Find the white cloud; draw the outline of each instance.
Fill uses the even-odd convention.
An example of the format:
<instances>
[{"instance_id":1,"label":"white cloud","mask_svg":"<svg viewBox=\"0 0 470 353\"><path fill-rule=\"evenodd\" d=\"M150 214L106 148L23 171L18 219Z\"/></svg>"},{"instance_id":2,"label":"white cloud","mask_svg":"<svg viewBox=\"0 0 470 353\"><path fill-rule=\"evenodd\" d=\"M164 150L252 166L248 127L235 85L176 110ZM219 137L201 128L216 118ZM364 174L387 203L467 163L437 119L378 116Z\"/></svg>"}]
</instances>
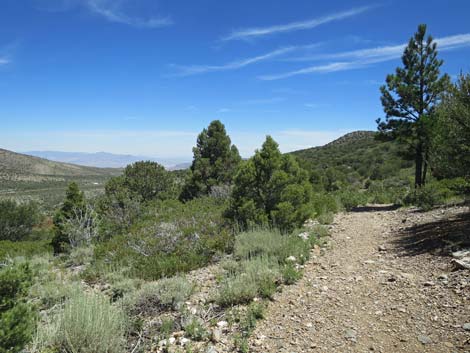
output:
<instances>
[{"instance_id":1,"label":"white cloud","mask_svg":"<svg viewBox=\"0 0 470 353\"><path fill-rule=\"evenodd\" d=\"M346 11L334 13L326 16L308 20L280 25L271 26L267 27L251 28L237 30L222 39L223 41L236 40L244 40L259 37L275 34L315 28L321 25L355 16L370 10L373 6L366 6L351 9Z\"/></svg>"},{"instance_id":2,"label":"white cloud","mask_svg":"<svg viewBox=\"0 0 470 353\"><path fill-rule=\"evenodd\" d=\"M249 58L231 62L226 64L220 65L195 65L189 66L171 65L180 71L176 76L186 76L205 73L219 71L224 71L240 69L241 68L264 61L283 55L298 49L298 47L290 47L280 48L265 54Z\"/></svg>"},{"instance_id":3,"label":"white cloud","mask_svg":"<svg viewBox=\"0 0 470 353\"><path fill-rule=\"evenodd\" d=\"M0 56L0 65L5 65L10 63L10 59L9 61L7 58L1 58Z\"/></svg>"},{"instance_id":4,"label":"white cloud","mask_svg":"<svg viewBox=\"0 0 470 353\"><path fill-rule=\"evenodd\" d=\"M100 0L86 0L86 4L91 11L103 17L110 22L125 24L141 28L157 28L171 25L174 22L168 17L150 17L148 18L132 17L126 14L119 6L122 1Z\"/></svg>"},{"instance_id":5,"label":"white cloud","mask_svg":"<svg viewBox=\"0 0 470 353\"><path fill-rule=\"evenodd\" d=\"M284 73L260 76L259 78L263 80L276 80L301 75L317 73L326 73L356 69L362 68L373 64L397 59L402 56L406 44L379 47L336 53L319 55L293 59L296 61L315 61L327 59L351 59L348 61L340 61L317 65ZM438 46L438 50L445 51L470 46L470 34L462 34L435 39Z\"/></svg>"}]
</instances>

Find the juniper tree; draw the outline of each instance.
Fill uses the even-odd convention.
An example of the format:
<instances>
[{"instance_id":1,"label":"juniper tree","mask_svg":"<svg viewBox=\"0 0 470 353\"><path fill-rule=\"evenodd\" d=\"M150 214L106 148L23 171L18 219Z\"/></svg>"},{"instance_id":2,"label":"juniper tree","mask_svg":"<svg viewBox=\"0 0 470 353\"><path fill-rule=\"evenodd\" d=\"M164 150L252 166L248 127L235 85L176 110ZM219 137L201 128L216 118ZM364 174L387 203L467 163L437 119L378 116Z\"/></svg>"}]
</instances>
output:
<instances>
[{"instance_id":1,"label":"juniper tree","mask_svg":"<svg viewBox=\"0 0 470 353\"><path fill-rule=\"evenodd\" d=\"M430 128L436 107L449 84L449 75L440 75L440 68L444 62L437 58L437 45L431 36L426 36L426 25L420 24L418 30L410 40L404 51L402 58L403 67L396 68L396 72L387 76L385 85L380 88L382 94L381 100L386 116L384 121L377 119L379 131L393 138L404 141L412 148L415 161L415 187L419 187L425 184L429 161L430 145Z\"/></svg>"}]
</instances>

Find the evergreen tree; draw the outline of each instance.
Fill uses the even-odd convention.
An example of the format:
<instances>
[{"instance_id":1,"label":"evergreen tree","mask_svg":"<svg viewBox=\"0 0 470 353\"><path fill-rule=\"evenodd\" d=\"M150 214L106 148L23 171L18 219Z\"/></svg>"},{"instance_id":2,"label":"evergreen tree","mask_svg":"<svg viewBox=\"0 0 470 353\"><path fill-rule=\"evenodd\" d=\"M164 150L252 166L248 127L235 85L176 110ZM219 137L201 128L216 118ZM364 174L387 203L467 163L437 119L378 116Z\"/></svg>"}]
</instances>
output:
<instances>
[{"instance_id":1,"label":"evergreen tree","mask_svg":"<svg viewBox=\"0 0 470 353\"><path fill-rule=\"evenodd\" d=\"M430 127L435 109L448 85L450 78L446 75L440 76L440 68L444 61L437 59L437 45L431 36L426 37L426 25L422 24L418 26L418 30L410 40L402 55L403 68L398 67L395 74L388 75L386 79L386 85L381 87L381 100L386 116L385 121L377 120L379 131L385 134L408 143L414 152L415 166L415 186L419 187L425 184L428 167L430 150Z\"/></svg>"},{"instance_id":2,"label":"evergreen tree","mask_svg":"<svg viewBox=\"0 0 470 353\"><path fill-rule=\"evenodd\" d=\"M433 173L436 177L441 178L463 177L470 178L470 74L465 75L461 74L456 84L452 86L448 93L444 98L442 103L437 110L437 120L434 129L434 134L433 143L434 149L432 154L433 166Z\"/></svg>"},{"instance_id":3,"label":"evergreen tree","mask_svg":"<svg viewBox=\"0 0 470 353\"><path fill-rule=\"evenodd\" d=\"M218 119L211 122L207 129L205 128L199 135L197 139L197 144L193 149L193 161L191 167L191 173L182 192L181 197L182 200L188 200L203 195L209 194L214 186L230 184L236 169L241 160L238 150L235 145L232 145L230 138L227 134L224 126Z\"/></svg>"},{"instance_id":4,"label":"evergreen tree","mask_svg":"<svg viewBox=\"0 0 470 353\"><path fill-rule=\"evenodd\" d=\"M84 195L79 189L78 185L74 182L69 184L63 204L54 216L53 220L55 232L52 242L54 253L60 253L66 251L69 246L69 241L68 236L65 230L65 225L66 221L76 216L76 212L80 210L84 210L86 205Z\"/></svg>"},{"instance_id":5,"label":"evergreen tree","mask_svg":"<svg viewBox=\"0 0 470 353\"><path fill-rule=\"evenodd\" d=\"M278 148L278 144L268 135L261 149L256 151L254 156L242 165L234 180L234 187L232 195L232 204L229 212L229 216L244 227L257 224L277 226L283 230L290 230L301 225L311 214L312 187L308 180L308 173L301 169L292 155L282 155Z\"/></svg>"}]
</instances>

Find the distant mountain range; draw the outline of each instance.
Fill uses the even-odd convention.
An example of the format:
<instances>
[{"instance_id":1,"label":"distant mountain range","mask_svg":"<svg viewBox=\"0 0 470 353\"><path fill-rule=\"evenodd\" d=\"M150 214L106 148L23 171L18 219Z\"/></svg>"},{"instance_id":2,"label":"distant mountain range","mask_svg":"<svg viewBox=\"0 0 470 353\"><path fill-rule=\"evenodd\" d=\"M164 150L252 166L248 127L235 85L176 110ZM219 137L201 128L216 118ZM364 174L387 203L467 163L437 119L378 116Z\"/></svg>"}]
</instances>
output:
<instances>
[{"instance_id":1,"label":"distant mountain range","mask_svg":"<svg viewBox=\"0 0 470 353\"><path fill-rule=\"evenodd\" d=\"M186 163L184 159L157 158L145 156L123 155L104 152L91 153L77 152L45 151L28 151L22 153L29 155L46 159L53 161L73 164L92 167L107 168L122 168L137 161L148 160L158 162L170 170L177 170L189 168L190 163Z\"/></svg>"}]
</instances>

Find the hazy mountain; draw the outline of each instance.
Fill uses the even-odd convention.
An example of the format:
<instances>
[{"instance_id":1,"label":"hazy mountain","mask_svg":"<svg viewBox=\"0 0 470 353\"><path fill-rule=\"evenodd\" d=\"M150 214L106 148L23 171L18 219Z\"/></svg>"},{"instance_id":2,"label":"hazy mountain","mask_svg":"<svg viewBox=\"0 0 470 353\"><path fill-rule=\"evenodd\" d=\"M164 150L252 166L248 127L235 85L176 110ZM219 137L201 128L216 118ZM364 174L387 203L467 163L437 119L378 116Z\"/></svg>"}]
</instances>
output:
<instances>
[{"instance_id":1,"label":"hazy mountain","mask_svg":"<svg viewBox=\"0 0 470 353\"><path fill-rule=\"evenodd\" d=\"M115 154L103 152L92 153L76 152L46 151L29 151L23 153L30 155L43 158L54 161L69 163L85 166L104 168L122 168L129 164L139 161L148 160L157 162L169 169L186 169L181 167L185 161L177 158L173 159L169 158L157 158L145 156L125 155Z\"/></svg>"}]
</instances>

